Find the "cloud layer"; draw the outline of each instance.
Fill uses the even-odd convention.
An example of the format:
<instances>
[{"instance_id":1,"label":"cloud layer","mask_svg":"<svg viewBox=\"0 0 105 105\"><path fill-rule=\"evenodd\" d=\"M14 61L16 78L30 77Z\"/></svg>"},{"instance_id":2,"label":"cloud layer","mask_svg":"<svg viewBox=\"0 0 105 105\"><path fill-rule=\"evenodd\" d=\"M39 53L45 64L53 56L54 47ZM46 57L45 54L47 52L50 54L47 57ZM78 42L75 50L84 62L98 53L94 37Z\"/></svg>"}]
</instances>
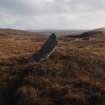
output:
<instances>
[{"instance_id":1,"label":"cloud layer","mask_svg":"<svg viewBox=\"0 0 105 105\"><path fill-rule=\"evenodd\" d=\"M88 29L100 27L104 27L105 25L105 0L0 0L0 27L5 28L10 28L29 29L68 29Z\"/></svg>"}]
</instances>

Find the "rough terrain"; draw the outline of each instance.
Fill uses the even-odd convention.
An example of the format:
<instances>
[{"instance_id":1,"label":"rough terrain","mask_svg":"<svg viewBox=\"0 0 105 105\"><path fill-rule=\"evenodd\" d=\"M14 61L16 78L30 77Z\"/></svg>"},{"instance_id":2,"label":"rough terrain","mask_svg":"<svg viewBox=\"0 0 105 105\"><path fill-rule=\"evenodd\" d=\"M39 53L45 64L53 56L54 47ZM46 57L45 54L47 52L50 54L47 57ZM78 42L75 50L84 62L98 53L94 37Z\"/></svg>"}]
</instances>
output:
<instances>
[{"instance_id":1,"label":"rough terrain","mask_svg":"<svg viewBox=\"0 0 105 105\"><path fill-rule=\"evenodd\" d=\"M34 33L34 34L29 35L25 35L21 36L21 34L15 35L17 32L12 35L13 36L9 35L8 37L3 35L0 36L0 105L104 105L105 103L105 41L91 40L77 40L66 37L62 38L57 38L59 39L59 43L57 48L55 52L45 61L40 63L32 62L34 63L29 63L28 60L33 53L39 49L41 45L45 42L47 38L46 39L47 36L40 37Z\"/></svg>"}]
</instances>

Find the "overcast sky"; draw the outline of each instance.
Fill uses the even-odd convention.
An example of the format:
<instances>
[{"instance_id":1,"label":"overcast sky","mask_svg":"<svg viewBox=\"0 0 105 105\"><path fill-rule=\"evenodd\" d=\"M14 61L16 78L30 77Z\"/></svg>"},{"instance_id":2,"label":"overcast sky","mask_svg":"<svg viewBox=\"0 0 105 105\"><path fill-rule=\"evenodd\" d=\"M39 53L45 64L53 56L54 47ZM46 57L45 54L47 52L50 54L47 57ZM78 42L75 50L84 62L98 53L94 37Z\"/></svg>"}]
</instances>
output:
<instances>
[{"instance_id":1,"label":"overcast sky","mask_svg":"<svg viewBox=\"0 0 105 105\"><path fill-rule=\"evenodd\" d=\"M0 28L9 28L28 29L67 29L90 29L102 27L105 27L105 0L0 0Z\"/></svg>"}]
</instances>

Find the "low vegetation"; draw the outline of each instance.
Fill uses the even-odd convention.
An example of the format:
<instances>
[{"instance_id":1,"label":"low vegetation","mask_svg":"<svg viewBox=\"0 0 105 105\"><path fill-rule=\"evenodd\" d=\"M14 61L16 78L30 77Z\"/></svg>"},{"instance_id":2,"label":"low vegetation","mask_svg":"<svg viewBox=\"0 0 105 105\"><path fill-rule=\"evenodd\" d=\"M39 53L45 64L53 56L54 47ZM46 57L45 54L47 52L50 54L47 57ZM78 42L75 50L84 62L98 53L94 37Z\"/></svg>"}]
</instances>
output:
<instances>
[{"instance_id":1,"label":"low vegetation","mask_svg":"<svg viewBox=\"0 0 105 105\"><path fill-rule=\"evenodd\" d=\"M2 54L4 54L4 56L1 56L0 63L0 105L104 105L105 103L105 57L104 42L99 41L93 42L95 41L69 41L65 39L66 40L59 40L59 44L55 52L46 60L42 62L38 63L34 62L30 62L28 61L31 56L31 54L35 51L43 44L44 40L40 42L40 40L36 42L33 42L30 38L25 40L25 36L24 39L27 43L28 44L22 44L24 43L23 39L19 39L20 45L16 49L19 53L12 52L10 48L14 45L14 47L17 43L17 40L13 42L13 40L9 41L7 45L10 46L8 48L8 52L4 52L6 51L5 46L0 46L0 50L4 48L4 50L1 50ZM5 54L9 55L5 57ZM11 44L9 43L15 43L13 44L9 45Z\"/></svg>"}]
</instances>

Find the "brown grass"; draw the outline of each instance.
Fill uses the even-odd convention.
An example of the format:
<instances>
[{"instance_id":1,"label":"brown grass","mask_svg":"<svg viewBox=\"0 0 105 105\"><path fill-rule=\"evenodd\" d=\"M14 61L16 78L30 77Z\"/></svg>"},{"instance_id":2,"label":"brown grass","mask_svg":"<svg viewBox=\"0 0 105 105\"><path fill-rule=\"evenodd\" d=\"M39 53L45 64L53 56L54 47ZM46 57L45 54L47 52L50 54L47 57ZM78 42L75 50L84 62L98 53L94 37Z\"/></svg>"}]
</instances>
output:
<instances>
[{"instance_id":1,"label":"brown grass","mask_svg":"<svg viewBox=\"0 0 105 105\"><path fill-rule=\"evenodd\" d=\"M105 94L105 85L104 80L105 82L105 47L99 45L104 45L104 42L98 41L94 42L86 41L77 41L59 40L59 44L56 50L46 61L39 63L27 63L28 59L31 55L35 51L40 48L40 47L44 42L46 39L45 37L43 40L38 37L27 36L23 38L22 36L18 36L18 40L15 36L13 36L7 39L3 36L0 40L0 94L0 104L3 105L58 105L69 105L67 104L74 105L104 105L105 101L104 102Z\"/></svg>"}]
</instances>

